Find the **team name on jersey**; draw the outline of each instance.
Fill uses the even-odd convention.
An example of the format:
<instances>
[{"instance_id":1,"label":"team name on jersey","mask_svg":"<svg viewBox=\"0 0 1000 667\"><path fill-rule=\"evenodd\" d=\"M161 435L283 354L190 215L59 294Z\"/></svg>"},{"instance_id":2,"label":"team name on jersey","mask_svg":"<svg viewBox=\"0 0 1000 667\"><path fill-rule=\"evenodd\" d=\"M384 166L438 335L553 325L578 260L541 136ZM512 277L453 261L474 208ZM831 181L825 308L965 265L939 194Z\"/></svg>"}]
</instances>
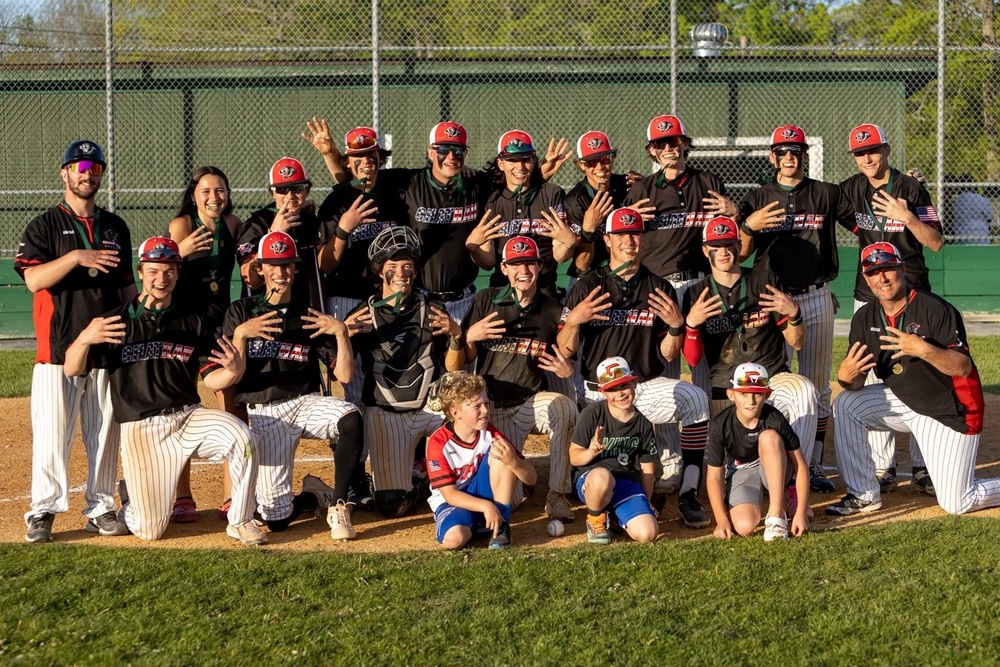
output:
<instances>
[{"instance_id":1,"label":"team name on jersey","mask_svg":"<svg viewBox=\"0 0 1000 667\"><path fill-rule=\"evenodd\" d=\"M594 320L587 324L594 326L639 326L652 327L656 320L656 316L651 310L645 309L609 309L599 313L608 317L607 321Z\"/></svg>"},{"instance_id":2,"label":"team name on jersey","mask_svg":"<svg viewBox=\"0 0 1000 667\"><path fill-rule=\"evenodd\" d=\"M417 208L415 215L415 221L424 224L462 224L470 222L474 222L478 220L478 204L474 203L461 207L434 208L422 207Z\"/></svg>"},{"instance_id":3,"label":"team name on jersey","mask_svg":"<svg viewBox=\"0 0 1000 667\"><path fill-rule=\"evenodd\" d=\"M773 233L787 231L810 230L815 230L822 229L826 215L814 213L800 213L798 214L787 214L781 224L773 228L766 228L757 233Z\"/></svg>"},{"instance_id":4,"label":"team name on jersey","mask_svg":"<svg viewBox=\"0 0 1000 667\"><path fill-rule=\"evenodd\" d=\"M531 357L538 357L546 351L547 346L545 342L530 339L511 337L505 337L498 340L494 340L480 341L477 345L488 351L511 354L519 354Z\"/></svg>"},{"instance_id":5,"label":"team name on jersey","mask_svg":"<svg viewBox=\"0 0 1000 667\"><path fill-rule=\"evenodd\" d=\"M501 224L500 228L502 235L507 237L526 234L537 235L540 231L548 230L549 224L546 220L541 218L536 219L524 218L507 221ZM565 220L565 214L560 212L560 218Z\"/></svg>"},{"instance_id":6,"label":"team name on jersey","mask_svg":"<svg viewBox=\"0 0 1000 667\"><path fill-rule=\"evenodd\" d=\"M855 212L855 222L858 229L868 231L880 231L877 220L867 213ZM901 221L889 218L885 220L884 231L891 233L897 233L905 230L905 224Z\"/></svg>"},{"instance_id":7,"label":"team name on jersey","mask_svg":"<svg viewBox=\"0 0 1000 667\"><path fill-rule=\"evenodd\" d=\"M252 340L247 343L247 358L263 358L304 362L308 361L310 346L276 341Z\"/></svg>"},{"instance_id":8,"label":"team name on jersey","mask_svg":"<svg viewBox=\"0 0 1000 667\"><path fill-rule=\"evenodd\" d=\"M373 240L381 231L391 226L393 223L386 221L379 221L371 223L364 223L355 228L350 234L350 240L354 242Z\"/></svg>"},{"instance_id":9,"label":"team name on jersey","mask_svg":"<svg viewBox=\"0 0 1000 667\"><path fill-rule=\"evenodd\" d=\"M735 332L741 319L744 329L756 328L764 326L768 323L769 319L768 314L760 310L742 313L732 313L711 318L705 322L705 329L707 334L711 335Z\"/></svg>"},{"instance_id":10,"label":"team name on jersey","mask_svg":"<svg viewBox=\"0 0 1000 667\"><path fill-rule=\"evenodd\" d=\"M151 360L173 360L185 363L189 361L194 353L194 347L162 341L153 341L122 346L121 355L122 363L134 363Z\"/></svg>"},{"instance_id":11,"label":"team name on jersey","mask_svg":"<svg viewBox=\"0 0 1000 667\"><path fill-rule=\"evenodd\" d=\"M647 230L666 229L676 229L696 227L703 227L715 215L705 212L664 212L656 215L652 221L648 223Z\"/></svg>"}]
</instances>

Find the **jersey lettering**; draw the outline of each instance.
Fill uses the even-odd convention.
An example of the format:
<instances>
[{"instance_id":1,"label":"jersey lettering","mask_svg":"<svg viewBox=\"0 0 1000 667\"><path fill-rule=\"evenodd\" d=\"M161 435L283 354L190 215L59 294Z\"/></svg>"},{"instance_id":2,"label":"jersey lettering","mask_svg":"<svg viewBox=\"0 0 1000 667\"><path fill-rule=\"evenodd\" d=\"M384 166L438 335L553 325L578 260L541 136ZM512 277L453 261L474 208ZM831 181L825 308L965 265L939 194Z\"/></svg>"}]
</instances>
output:
<instances>
[{"instance_id":1,"label":"jersey lettering","mask_svg":"<svg viewBox=\"0 0 1000 667\"><path fill-rule=\"evenodd\" d=\"M307 362L311 346L277 341L267 341L256 339L247 342L247 358L258 358L287 360L299 362Z\"/></svg>"},{"instance_id":2,"label":"jersey lettering","mask_svg":"<svg viewBox=\"0 0 1000 667\"><path fill-rule=\"evenodd\" d=\"M705 322L705 330L708 335L731 333L737 329L737 321L742 318L742 324L745 329L758 328L769 324L769 315L760 310L750 312L743 313L741 318L739 313L733 313L711 318Z\"/></svg>"},{"instance_id":3,"label":"jersey lettering","mask_svg":"<svg viewBox=\"0 0 1000 667\"><path fill-rule=\"evenodd\" d=\"M876 220L871 215L861 212L855 212L855 223L858 229L868 231L881 231ZM905 229L905 224L901 221L889 218L885 220L884 232L891 233L903 232Z\"/></svg>"},{"instance_id":4,"label":"jersey lettering","mask_svg":"<svg viewBox=\"0 0 1000 667\"><path fill-rule=\"evenodd\" d=\"M424 224L462 224L477 221L478 217L478 204L474 203L461 207L434 208L420 207L416 210L414 217L416 222Z\"/></svg>"},{"instance_id":5,"label":"jersey lettering","mask_svg":"<svg viewBox=\"0 0 1000 667\"><path fill-rule=\"evenodd\" d=\"M784 220L779 226L772 228L766 228L757 233L771 233L787 231L810 230L819 230L823 228L824 221L826 216L824 214L810 213L801 213L797 214L787 214Z\"/></svg>"},{"instance_id":6,"label":"jersey lettering","mask_svg":"<svg viewBox=\"0 0 1000 667\"><path fill-rule=\"evenodd\" d=\"M666 212L657 214L649 224L646 231L660 229L677 229L695 227L703 227L715 215L705 212Z\"/></svg>"},{"instance_id":7,"label":"jersey lettering","mask_svg":"<svg viewBox=\"0 0 1000 667\"><path fill-rule=\"evenodd\" d=\"M531 357L538 357L545 352L547 346L545 342L529 339L513 337L505 337L498 340L492 340L482 341L476 344L483 349L492 352L512 354L519 354Z\"/></svg>"},{"instance_id":8,"label":"jersey lettering","mask_svg":"<svg viewBox=\"0 0 1000 667\"><path fill-rule=\"evenodd\" d=\"M123 346L121 353L122 364L128 364L151 360L173 360L185 363L189 361L194 352L194 347L161 341L152 341Z\"/></svg>"},{"instance_id":9,"label":"jersey lettering","mask_svg":"<svg viewBox=\"0 0 1000 667\"><path fill-rule=\"evenodd\" d=\"M609 309L599 313L608 317L608 321L595 320L588 322L588 326L640 326L649 327L653 326L656 320L656 316L651 310L645 309L631 309L627 310Z\"/></svg>"},{"instance_id":10,"label":"jersey lettering","mask_svg":"<svg viewBox=\"0 0 1000 667\"><path fill-rule=\"evenodd\" d=\"M350 234L350 241L355 242L366 241L374 239L382 230L392 226L392 222L384 221L381 221L372 223L362 224L355 228Z\"/></svg>"}]
</instances>

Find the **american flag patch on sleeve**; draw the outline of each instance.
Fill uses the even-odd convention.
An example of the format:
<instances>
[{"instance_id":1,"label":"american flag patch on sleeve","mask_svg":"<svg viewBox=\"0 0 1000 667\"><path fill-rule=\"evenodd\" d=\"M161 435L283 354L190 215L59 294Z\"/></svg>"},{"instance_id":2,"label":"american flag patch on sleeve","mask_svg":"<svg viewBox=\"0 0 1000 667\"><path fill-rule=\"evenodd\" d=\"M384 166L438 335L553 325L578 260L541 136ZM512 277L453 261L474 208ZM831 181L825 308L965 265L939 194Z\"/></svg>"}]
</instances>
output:
<instances>
[{"instance_id":1,"label":"american flag patch on sleeve","mask_svg":"<svg viewBox=\"0 0 1000 667\"><path fill-rule=\"evenodd\" d=\"M926 223L940 223L936 208L932 206L926 206L924 207L917 207L916 212L919 220Z\"/></svg>"},{"instance_id":2,"label":"american flag patch on sleeve","mask_svg":"<svg viewBox=\"0 0 1000 667\"><path fill-rule=\"evenodd\" d=\"M432 472L436 472L441 470L440 464L436 459L431 459L427 461L428 468Z\"/></svg>"}]
</instances>

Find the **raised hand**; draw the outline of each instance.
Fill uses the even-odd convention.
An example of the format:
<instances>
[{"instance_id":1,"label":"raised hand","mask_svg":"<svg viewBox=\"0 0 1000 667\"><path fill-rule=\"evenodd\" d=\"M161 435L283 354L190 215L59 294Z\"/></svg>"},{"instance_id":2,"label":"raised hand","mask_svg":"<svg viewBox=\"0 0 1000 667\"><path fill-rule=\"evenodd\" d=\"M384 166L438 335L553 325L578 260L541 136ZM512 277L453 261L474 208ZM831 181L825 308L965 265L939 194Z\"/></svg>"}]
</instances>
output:
<instances>
[{"instance_id":1,"label":"raised hand","mask_svg":"<svg viewBox=\"0 0 1000 667\"><path fill-rule=\"evenodd\" d=\"M797 304L790 296L767 283L766 288L767 292L759 295L760 303L764 312L771 313L776 313L788 317L793 317L799 312L799 308Z\"/></svg>"},{"instance_id":2,"label":"raised hand","mask_svg":"<svg viewBox=\"0 0 1000 667\"><path fill-rule=\"evenodd\" d=\"M362 195L355 199L351 206L344 213L338 222L338 226L345 232L350 233L360 225L374 223L377 219L377 214L378 210L373 200Z\"/></svg>"},{"instance_id":3,"label":"raised hand","mask_svg":"<svg viewBox=\"0 0 1000 667\"><path fill-rule=\"evenodd\" d=\"M282 333L282 316L275 310L270 310L263 314L248 320L239 325L234 332L234 335L244 340L258 338L269 341L274 340L274 335Z\"/></svg>"},{"instance_id":4,"label":"raised hand","mask_svg":"<svg viewBox=\"0 0 1000 667\"><path fill-rule=\"evenodd\" d=\"M506 325L499 313L494 311L471 326L466 334L466 340L473 343L488 340L497 340L502 338L506 330Z\"/></svg>"},{"instance_id":5,"label":"raised hand","mask_svg":"<svg viewBox=\"0 0 1000 667\"><path fill-rule=\"evenodd\" d=\"M314 115L311 120L307 120L306 124L309 133L303 132L300 136L309 143L323 156L338 152L332 138L328 123L326 119L319 119Z\"/></svg>"},{"instance_id":6,"label":"raised hand","mask_svg":"<svg viewBox=\"0 0 1000 667\"><path fill-rule=\"evenodd\" d=\"M707 212L717 215L724 215L734 217L738 214L738 208L735 203L723 195L712 190L707 190L709 196L703 198L702 202L704 207Z\"/></svg>"},{"instance_id":7,"label":"raised hand","mask_svg":"<svg viewBox=\"0 0 1000 667\"><path fill-rule=\"evenodd\" d=\"M657 288L647 296L647 300L650 310L659 317L667 324L672 327L679 327L683 325L684 321L683 316L676 302L665 292L661 288Z\"/></svg>"},{"instance_id":8,"label":"raised hand","mask_svg":"<svg viewBox=\"0 0 1000 667\"><path fill-rule=\"evenodd\" d=\"M479 222L469 235L466 242L467 246L470 245L481 246L491 241L501 238L503 234L502 224L500 215L493 215L491 210L487 209Z\"/></svg>"},{"instance_id":9,"label":"raised hand","mask_svg":"<svg viewBox=\"0 0 1000 667\"><path fill-rule=\"evenodd\" d=\"M116 316L94 318L78 337L80 342L88 345L107 344L120 344L124 341L127 325L121 321L121 316Z\"/></svg>"},{"instance_id":10,"label":"raised hand","mask_svg":"<svg viewBox=\"0 0 1000 667\"><path fill-rule=\"evenodd\" d=\"M178 249L182 257L186 257L199 252L206 252L211 250L214 242L213 238L213 234L207 227L201 226L194 230L186 237L178 243ZM217 225L222 221L217 221Z\"/></svg>"},{"instance_id":11,"label":"raised hand","mask_svg":"<svg viewBox=\"0 0 1000 667\"><path fill-rule=\"evenodd\" d=\"M757 233L765 229L771 229L780 227L786 221L786 209L779 207L779 202L775 201L752 213L746 220L745 223L753 232Z\"/></svg>"},{"instance_id":12,"label":"raised hand","mask_svg":"<svg viewBox=\"0 0 1000 667\"><path fill-rule=\"evenodd\" d=\"M710 295L710 291L707 286L702 291L698 298L692 305L686 317L686 325L692 329L696 329L706 322L706 321L723 313L722 300L719 295Z\"/></svg>"},{"instance_id":13,"label":"raised hand","mask_svg":"<svg viewBox=\"0 0 1000 667\"><path fill-rule=\"evenodd\" d=\"M324 334L334 336L348 334L348 328L346 324L330 315L309 307L308 314L300 317L305 324L301 327L306 330L315 330L309 337L314 338Z\"/></svg>"},{"instance_id":14,"label":"raised hand","mask_svg":"<svg viewBox=\"0 0 1000 667\"><path fill-rule=\"evenodd\" d=\"M539 356L538 365L542 370L555 374L557 377L565 379L573 376L575 369L574 365L562 354L558 346L552 346L552 355L545 351Z\"/></svg>"},{"instance_id":15,"label":"raised hand","mask_svg":"<svg viewBox=\"0 0 1000 667\"><path fill-rule=\"evenodd\" d=\"M452 337L457 337L461 335L461 329L459 324L445 311L436 306L430 306L431 314L429 318L432 333L435 335L448 335Z\"/></svg>"},{"instance_id":16,"label":"raised hand","mask_svg":"<svg viewBox=\"0 0 1000 667\"><path fill-rule=\"evenodd\" d=\"M119 259L118 252L114 250L87 250L79 249L73 251L77 266L88 268L92 268L104 273L109 273L109 269L117 267L119 263Z\"/></svg>"},{"instance_id":17,"label":"raised hand","mask_svg":"<svg viewBox=\"0 0 1000 667\"><path fill-rule=\"evenodd\" d=\"M234 372L238 370L240 362L240 356L237 349L228 337L223 336L216 340L218 347L212 351L209 356L209 360L227 371Z\"/></svg>"},{"instance_id":18,"label":"raised hand","mask_svg":"<svg viewBox=\"0 0 1000 667\"><path fill-rule=\"evenodd\" d=\"M280 208L270 226L270 231L279 231L287 233L292 229L301 225L300 218L300 209L291 209L287 203Z\"/></svg>"},{"instance_id":19,"label":"raised hand","mask_svg":"<svg viewBox=\"0 0 1000 667\"><path fill-rule=\"evenodd\" d=\"M613 209L613 200L611 194L606 191L598 191L585 212L582 223L583 230L589 233L593 233L597 230Z\"/></svg>"},{"instance_id":20,"label":"raised hand","mask_svg":"<svg viewBox=\"0 0 1000 667\"><path fill-rule=\"evenodd\" d=\"M587 323L591 321L607 321L610 317L601 313L609 308L611 304L611 298L610 294L602 292L601 287L597 286L580 303L569 312L566 321L567 325L579 326Z\"/></svg>"}]
</instances>

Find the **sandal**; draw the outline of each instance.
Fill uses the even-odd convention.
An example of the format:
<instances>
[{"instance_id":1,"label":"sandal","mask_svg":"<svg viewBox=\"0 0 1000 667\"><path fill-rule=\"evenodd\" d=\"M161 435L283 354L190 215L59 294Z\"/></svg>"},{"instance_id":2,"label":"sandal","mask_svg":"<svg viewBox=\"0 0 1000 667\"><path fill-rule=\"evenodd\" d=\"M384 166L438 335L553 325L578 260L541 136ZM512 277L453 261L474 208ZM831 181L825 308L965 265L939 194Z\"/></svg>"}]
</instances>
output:
<instances>
[{"instance_id":1,"label":"sandal","mask_svg":"<svg viewBox=\"0 0 1000 667\"><path fill-rule=\"evenodd\" d=\"M228 513L230 509L232 503L232 499L228 498L220 505L217 511L217 515L219 519L224 521L228 521Z\"/></svg>"},{"instance_id":2,"label":"sandal","mask_svg":"<svg viewBox=\"0 0 1000 667\"><path fill-rule=\"evenodd\" d=\"M189 523L197 521L199 517L197 511L196 504L193 498L188 496L177 498L174 504L170 519L171 522L178 523Z\"/></svg>"}]
</instances>

